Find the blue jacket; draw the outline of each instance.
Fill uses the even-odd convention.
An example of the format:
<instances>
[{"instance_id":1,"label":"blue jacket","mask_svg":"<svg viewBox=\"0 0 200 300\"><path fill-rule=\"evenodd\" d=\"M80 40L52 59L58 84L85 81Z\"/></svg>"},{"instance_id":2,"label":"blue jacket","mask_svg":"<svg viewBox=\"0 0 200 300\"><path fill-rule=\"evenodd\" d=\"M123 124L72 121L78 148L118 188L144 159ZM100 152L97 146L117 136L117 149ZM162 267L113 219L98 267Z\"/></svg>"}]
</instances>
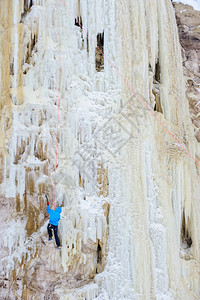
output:
<instances>
[{"instance_id":1,"label":"blue jacket","mask_svg":"<svg viewBox=\"0 0 200 300\"><path fill-rule=\"evenodd\" d=\"M55 210L55 211L49 208L49 205L47 205L47 212L50 214L49 223L53 225L58 226L58 225L60 218L60 214L62 211L61 207L57 207Z\"/></svg>"}]
</instances>

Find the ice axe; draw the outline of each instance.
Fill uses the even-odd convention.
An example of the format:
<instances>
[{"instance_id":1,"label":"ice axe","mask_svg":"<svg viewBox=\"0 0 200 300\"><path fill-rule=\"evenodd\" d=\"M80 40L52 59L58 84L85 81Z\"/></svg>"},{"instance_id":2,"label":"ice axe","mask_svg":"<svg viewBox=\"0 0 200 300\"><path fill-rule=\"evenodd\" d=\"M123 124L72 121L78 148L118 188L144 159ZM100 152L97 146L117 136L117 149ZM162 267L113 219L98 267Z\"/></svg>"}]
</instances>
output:
<instances>
[{"instance_id":1,"label":"ice axe","mask_svg":"<svg viewBox=\"0 0 200 300\"><path fill-rule=\"evenodd\" d=\"M49 205L48 197L49 196L45 195L45 200L46 198L47 205Z\"/></svg>"}]
</instances>

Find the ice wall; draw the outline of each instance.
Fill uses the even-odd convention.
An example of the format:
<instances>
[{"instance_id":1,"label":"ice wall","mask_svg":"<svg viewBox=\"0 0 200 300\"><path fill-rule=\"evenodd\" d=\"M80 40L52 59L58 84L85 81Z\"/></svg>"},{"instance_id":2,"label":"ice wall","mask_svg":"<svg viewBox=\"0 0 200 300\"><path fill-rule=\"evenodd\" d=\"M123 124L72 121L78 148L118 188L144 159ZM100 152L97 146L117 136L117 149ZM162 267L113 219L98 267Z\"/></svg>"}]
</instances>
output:
<instances>
[{"instance_id":1,"label":"ice wall","mask_svg":"<svg viewBox=\"0 0 200 300\"><path fill-rule=\"evenodd\" d=\"M0 269L2 297L17 297L23 299L148 299L199 299L199 275L200 247L199 220L199 168L140 101L125 82L147 103L154 113L200 164L199 147L190 118L185 93L181 53L172 1L69 0L32 0L3 1L1 3L1 54L0 58L1 72L1 169L0 184L2 217ZM56 205L62 205L63 211L59 229L63 250L56 250L53 243L48 243L46 229L48 217L45 211L46 207L43 195L48 194L52 207L55 175L57 179L56 194ZM56 137L58 98L60 98L59 107L58 165L56 167ZM59 92L59 58L61 62L61 80ZM95 46L93 40L104 53L104 58ZM122 74L124 80L114 68Z\"/></svg>"}]
</instances>

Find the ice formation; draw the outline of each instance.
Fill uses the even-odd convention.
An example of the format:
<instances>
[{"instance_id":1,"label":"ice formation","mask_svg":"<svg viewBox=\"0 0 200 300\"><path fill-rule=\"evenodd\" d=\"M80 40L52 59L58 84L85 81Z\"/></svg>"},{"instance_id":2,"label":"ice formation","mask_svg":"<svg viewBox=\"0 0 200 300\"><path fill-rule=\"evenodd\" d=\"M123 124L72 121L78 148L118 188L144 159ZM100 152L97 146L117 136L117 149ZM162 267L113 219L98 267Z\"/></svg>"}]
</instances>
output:
<instances>
[{"instance_id":1,"label":"ice formation","mask_svg":"<svg viewBox=\"0 0 200 300\"><path fill-rule=\"evenodd\" d=\"M1 297L15 299L88 299L110 300L153 299L198 299L200 286L199 275L200 250L199 167L185 152L134 94L114 68L116 68L138 95L145 101L155 114L196 160L200 165L200 147L195 137L185 93L185 84L183 75L181 50L174 10L170 0L125 0L59 0L3 0L0 4L1 28L0 66L1 118L0 153L1 235L0 274ZM59 228L63 249L59 252L47 239L46 227L48 222L43 194L48 194L52 205L56 169L56 205L64 206ZM58 96L59 108L58 166L55 167ZM61 81L59 97L59 54L61 61ZM99 53L92 39L105 54L109 61ZM59 47L59 30L60 34L60 52Z\"/></svg>"}]
</instances>

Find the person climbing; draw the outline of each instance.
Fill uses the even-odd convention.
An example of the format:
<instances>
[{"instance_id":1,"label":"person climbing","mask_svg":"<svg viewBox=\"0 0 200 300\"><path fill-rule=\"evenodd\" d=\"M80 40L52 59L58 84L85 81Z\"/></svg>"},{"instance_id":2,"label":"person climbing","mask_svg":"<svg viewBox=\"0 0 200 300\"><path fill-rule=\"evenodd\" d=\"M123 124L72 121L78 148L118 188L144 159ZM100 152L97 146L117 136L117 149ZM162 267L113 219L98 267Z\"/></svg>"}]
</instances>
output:
<instances>
[{"instance_id":1,"label":"person climbing","mask_svg":"<svg viewBox=\"0 0 200 300\"><path fill-rule=\"evenodd\" d=\"M54 210L50 209L49 207L49 203L47 195L45 195L47 203L47 213L49 213L50 214L49 223L47 227L47 229L49 237L49 241L51 241L53 236L52 231L54 231L54 235L56 242L57 248L61 248L60 243L60 241L58 235L58 226L60 218L60 215L62 211L61 207L58 207Z\"/></svg>"}]
</instances>

